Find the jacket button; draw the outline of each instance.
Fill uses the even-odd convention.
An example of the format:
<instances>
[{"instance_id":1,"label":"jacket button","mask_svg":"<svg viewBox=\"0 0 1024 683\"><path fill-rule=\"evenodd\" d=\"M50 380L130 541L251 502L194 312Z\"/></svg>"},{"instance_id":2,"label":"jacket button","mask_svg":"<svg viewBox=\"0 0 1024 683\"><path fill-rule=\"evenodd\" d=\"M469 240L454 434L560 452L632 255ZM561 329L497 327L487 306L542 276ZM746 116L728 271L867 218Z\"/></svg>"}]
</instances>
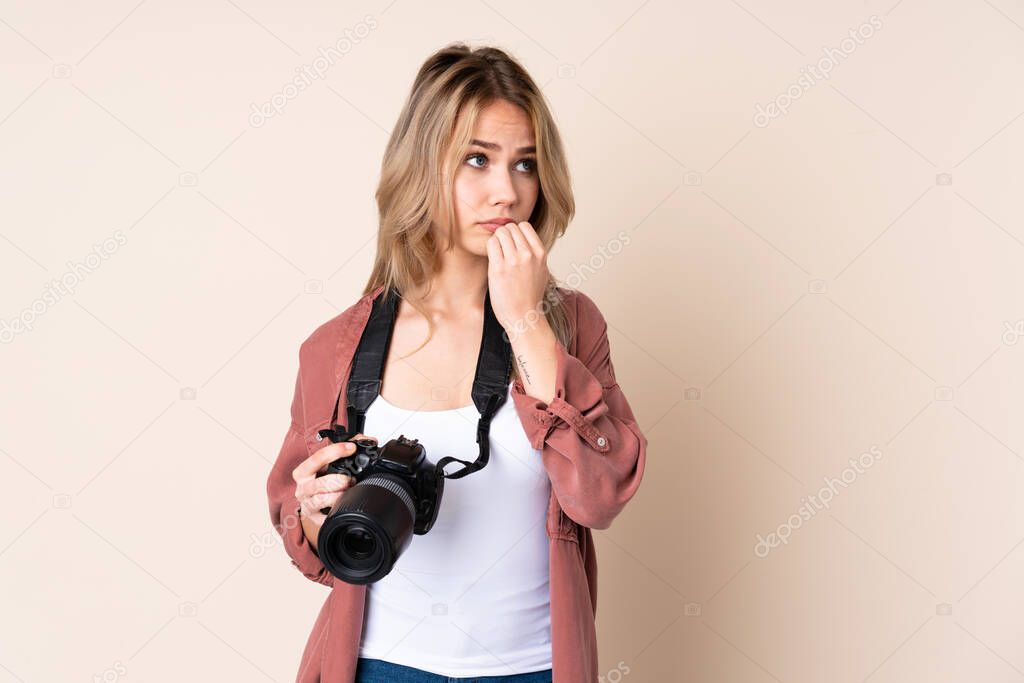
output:
<instances>
[{"instance_id":1,"label":"jacket button","mask_svg":"<svg viewBox=\"0 0 1024 683\"><path fill-rule=\"evenodd\" d=\"M600 447L604 447L606 445L607 441L605 437L602 436L597 438L597 443Z\"/></svg>"}]
</instances>

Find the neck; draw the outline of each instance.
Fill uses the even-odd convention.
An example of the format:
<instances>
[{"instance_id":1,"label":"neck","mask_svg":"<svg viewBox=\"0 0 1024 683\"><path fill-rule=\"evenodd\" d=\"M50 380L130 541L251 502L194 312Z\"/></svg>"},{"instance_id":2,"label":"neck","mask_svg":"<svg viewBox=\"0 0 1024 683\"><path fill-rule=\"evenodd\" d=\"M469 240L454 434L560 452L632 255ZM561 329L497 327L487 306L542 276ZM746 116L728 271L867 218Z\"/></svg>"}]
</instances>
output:
<instances>
[{"instance_id":1,"label":"neck","mask_svg":"<svg viewBox=\"0 0 1024 683\"><path fill-rule=\"evenodd\" d=\"M429 293L424 298L423 294L428 289L424 286L418 289L411 297L431 311L443 316L469 310L482 310L487 284L488 258L457 250L442 253L437 270L431 280Z\"/></svg>"}]
</instances>

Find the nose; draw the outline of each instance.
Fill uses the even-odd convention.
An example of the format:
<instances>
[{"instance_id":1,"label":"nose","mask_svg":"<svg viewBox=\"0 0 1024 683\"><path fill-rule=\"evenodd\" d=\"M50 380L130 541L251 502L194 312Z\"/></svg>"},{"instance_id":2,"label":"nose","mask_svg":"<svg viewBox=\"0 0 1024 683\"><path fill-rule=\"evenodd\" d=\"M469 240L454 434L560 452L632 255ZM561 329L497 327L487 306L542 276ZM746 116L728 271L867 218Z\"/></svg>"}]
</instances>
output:
<instances>
[{"instance_id":1,"label":"nose","mask_svg":"<svg viewBox=\"0 0 1024 683\"><path fill-rule=\"evenodd\" d=\"M516 189L511 175L507 168L496 167L488 175L490 200L492 205L505 205L509 207L513 206L517 199Z\"/></svg>"}]
</instances>

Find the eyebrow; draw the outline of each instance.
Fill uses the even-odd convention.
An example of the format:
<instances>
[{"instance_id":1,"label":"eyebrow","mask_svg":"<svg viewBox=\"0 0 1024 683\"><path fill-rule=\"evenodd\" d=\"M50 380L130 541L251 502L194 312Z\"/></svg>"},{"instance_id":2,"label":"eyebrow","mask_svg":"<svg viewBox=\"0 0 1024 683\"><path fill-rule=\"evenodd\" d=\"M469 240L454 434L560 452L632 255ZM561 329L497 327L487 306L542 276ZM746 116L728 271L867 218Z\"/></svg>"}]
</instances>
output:
<instances>
[{"instance_id":1,"label":"eyebrow","mask_svg":"<svg viewBox=\"0 0 1024 683\"><path fill-rule=\"evenodd\" d=\"M471 139L470 144L479 146L487 149L499 151L501 150L501 146L497 144L476 139ZM517 151L517 153L536 153L536 146L527 146L525 147L520 147Z\"/></svg>"}]
</instances>

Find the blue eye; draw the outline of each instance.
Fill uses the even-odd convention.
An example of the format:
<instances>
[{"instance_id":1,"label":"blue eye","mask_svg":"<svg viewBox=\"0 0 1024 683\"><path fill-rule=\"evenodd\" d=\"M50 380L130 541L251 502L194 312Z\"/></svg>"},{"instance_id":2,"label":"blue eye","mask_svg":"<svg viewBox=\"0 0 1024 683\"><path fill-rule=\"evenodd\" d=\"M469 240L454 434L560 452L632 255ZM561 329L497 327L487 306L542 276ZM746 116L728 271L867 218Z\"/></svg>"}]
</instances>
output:
<instances>
[{"instance_id":1,"label":"blue eye","mask_svg":"<svg viewBox=\"0 0 1024 683\"><path fill-rule=\"evenodd\" d=\"M518 161L517 166L528 163L528 168L519 170L526 173L533 173L536 169L536 160L532 158L529 158ZM471 160L478 158L483 159L485 163L488 157L482 153L475 153L466 157L466 162L473 168L481 169L485 166L471 163Z\"/></svg>"}]
</instances>

